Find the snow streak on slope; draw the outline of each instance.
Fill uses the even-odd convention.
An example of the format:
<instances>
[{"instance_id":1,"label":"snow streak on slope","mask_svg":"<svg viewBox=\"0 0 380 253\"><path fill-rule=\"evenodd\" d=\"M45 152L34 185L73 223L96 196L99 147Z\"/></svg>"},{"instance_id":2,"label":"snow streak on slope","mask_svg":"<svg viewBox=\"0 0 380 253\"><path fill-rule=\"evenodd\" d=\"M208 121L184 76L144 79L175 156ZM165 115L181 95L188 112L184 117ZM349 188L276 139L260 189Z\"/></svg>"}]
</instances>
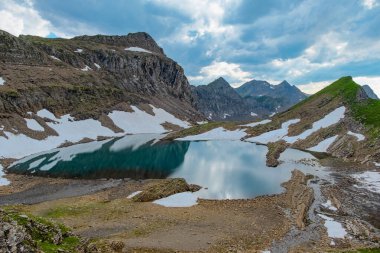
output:
<instances>
[{"instance_id":1,"label":"snow streak on slope","mask_svg":"<svg viewBox=\"0 0 380 253\"><path fill-rule=\"evenodd\" d=\"M129 47L124 49L127 51L139 52L148 53L152 53L151 51L138 47Z\"/></svg>"},{"instance_id":2,"label":"snow streak on slope","mask_svg":"<svg viewBox=\"0 0 380 253\"><path fill-rule=\"evenodd\" d=\"M332 143L337 139L338 135L331 137L326 139L322 141L317 145L313 147L309 148L308 149L308 150L316 152L327 152L327 150Z\"/></svg>"}]
</instances>

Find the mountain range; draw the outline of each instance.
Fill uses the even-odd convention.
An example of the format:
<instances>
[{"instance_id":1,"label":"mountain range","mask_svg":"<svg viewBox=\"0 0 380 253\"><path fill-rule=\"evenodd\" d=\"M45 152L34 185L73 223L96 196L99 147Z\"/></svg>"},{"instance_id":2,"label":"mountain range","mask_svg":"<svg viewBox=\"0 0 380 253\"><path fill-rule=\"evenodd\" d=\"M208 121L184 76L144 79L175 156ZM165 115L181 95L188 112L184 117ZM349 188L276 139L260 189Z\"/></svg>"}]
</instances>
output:
<instances>
[{"instance_id":1,"label":"mountain range","mask_svg":"<svg viewBox=\"0 0 380 253\"><path fill-rule=\"evenodd\" d=\"M272 85L265 81L255 80L250 81L237 88L232 88L228 82L222 78L219 78L207 85L194 86L192 89L194 95L196 108L205 115L210 120L249 120L255 117L267 117L273 114L284 111L307 97L307 95L302 92L295 86L290 85L286 80L277 85Z\"/></svg>"}]
</instances>

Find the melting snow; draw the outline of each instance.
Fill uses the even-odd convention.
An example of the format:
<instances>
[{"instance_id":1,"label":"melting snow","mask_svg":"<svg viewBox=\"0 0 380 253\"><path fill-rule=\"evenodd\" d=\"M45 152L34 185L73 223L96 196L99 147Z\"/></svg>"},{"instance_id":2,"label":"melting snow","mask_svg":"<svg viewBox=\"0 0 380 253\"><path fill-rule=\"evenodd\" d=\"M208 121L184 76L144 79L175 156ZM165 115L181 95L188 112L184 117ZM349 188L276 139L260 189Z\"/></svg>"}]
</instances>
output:
<instances>
[{"instance_id":1,"label":"melting snow","mask_svg":"<svg viewBox=\"0 0 380 253\"><path fill-rule=\"evenodd\" d=\"M268 119L258 122L255 122L243 125L240 126L244 127L254 127L258 125L270 123L272 121Z\"/></svg>"},{"instance_id":2,"label":"melting snow","mask_svg":"<svg viewBox=\"0 0 380 253\"><path fill-rule=\"evenodd\" d=\"M135 192L134 192L127 196L128 199L130 199L142 192L143 191L137 191Z\"/></svg>"},{"instance_id":3,"label":"melting snow","mask_svg":"<svg viewBox=\"0 0 380 253\"><path fill-rule=\"evenodd\" d=\"M127 51L139 52L148 53L152 53L151 51L138 47L129 47L124 49Z\"/></svg>"},{"instance_id":4,"label":"melting snow","mask_svg":"<svg viewBox=\"0 0 380 253\"><path fill-rule=\"evenodd\" d=\"M365 136L359 133L356 133L349 131L347 134L351 135L357 138L358 141L363 141L365 138Z\"/></svg>"},{"instance_id":5,"label":"melting snow","mask_svg":"<svg viewBox=\"0 0 380 253\"><path fill-rule=\"evenodd\" d=\"M62 61L60 59L52 55L50 55L50 58L55 59L53 60Z\"/></svg>"},{"instance_id":6,"label":"melting snow","mask_svg":"<svg viewBox=\"0 0 380 253\"><path fill-rule=\"evenodd\" d=\"M44 131L44 128L34 119L25 119L27 126L29 129L37 131Z\"/></svg>"},{"instance_id":7,"label":"melting snow","mask_svg":"<svg viewBox=\"0 0 380 253\"><path fill-rule=\"evenodd\" d=\"M5 80L1 77L0 78L0 85L4 85L5 84Z\"/></svg>"},{"instance_id":8,"label":"melting snow","mask_svg":"<svg viewBox=\"0 0 380 253\"><path fill-rule=\"evenodd\" d=\"M336 109L330 113L328 114L323 118L313 123L313 124L312 128L305 131L299 135L297 136L286 137L283 139L289 143L293 143L299 140L305 139L313 133L321 129L321 128L325 128L335 124L339 122L344 116L345 110L347 109L343 106Z\"/></svg>"},{"instance_id":9,"label":"melting snow","mask_svg":"<svg viewBox=\"0 0 380 253\"><path fill-rule=\"evenodd\" d=\"M165 198L159 199L152 202L154 203L162 206L169 207L189 207L193 206L197 204L198 197L194 193L190 192L181 192L183 193L178 193Z\"/></svg>"},{"instance_id":10,"label":"melting snow","mask_svg":"<svg viewBox=\"0 0 380 253\"><path fill-rule=\"evenodd\" d=\"M293 119L283 123L280 129L279 129L264 133L264 134L246 139L246 141L256 142L265 144L271 142L275 142L281 140L284 136L288 134L288 129L290 125L298 123L301 120L299 119Z\"/></svg>"},{"instance_id":11,"label":"melting snow","mask_svg":"<svg viewBox=\"0 0 380 253\"><path fill-rule=\"evenodd\" d=\"M84 50L79 48L74 51L74 52L78 53L82 53L83 51Z\"/></svg>"},{"instance_id":12,"label":"melting snow","mask_svg":"<svg viewBox=\"0 0 380 253\"><path fill-rule=\"evenodd\" d=\"M38 110L37 115L42 118L47 118L53 120L58 120L53 113L52 113L46 109L43 109L39 111Z\"/></svg>"},{"instance_id":13,"label":"melting snow","mask_svg":"<svg viewBox=\"0 0 380 253\"><path fill-rule=\"evenodd\" d=\"M46 158L44 157L42 158L37 160L29 164L28 170L34 169L38 167Z\"/></svg>"},{"instance_id":14,"label":"melting snow","mask_svg":"<svg viewBox=\"0 0 380 253\"><path fill-rule=\"evenodd\" d=\"M346 234L346 230L343 228L342 224L336 221L334 221L334 219L325 215L319 214L318 215L325 220L324 226L326 227L328 235L331 238L341 238L343 239L347 233Z\"/></svg>"},{"instance_id":15,"label":"melting snow","mask_svg":"<svg viewBox=\"0 0 380 253\"><path fill-rule=\"evenodd\" d=\"M178 140L194 141L199 140L239 140L245 136L247 134L242 130L238 129L238 130L231 131L227 130L222 127L218 127L220 128L216 128L204 133L196 135L188 136L181 138L175 139Z\"/></svg>"},{"instance_id":16,"label":"melting snow","mask_svg":"<svg viewBox=\"0 0 380 253\"><path fill-rule=\"evenodd\" d=\"M143 145L149 143L153 144L164 137L164 135L160 134L140 134L136 135L126 135L123 137L114 142L110 148L110 151L115 152L117 152L127 148L131 148L132 150L136 150Z\"/></svg>"},{"instance_id":17,"label":"melting snow","mask_svg":"<svg viewBox=\"0 0 380 253\"><path fill-rule=\"evenodd\" d=\"M364 188L372 192L379 193L380 193L380 172L368 171L363 173L353 175L354 178L360 182L360 185L354 185L359 188Z\"/></svg>"},{"instance_id":18,"label":"melting snow","mask_svg":"<svg viewBox=\"0 0 380 253\"><path fill-rule=\"evenodd\" d=\"M10 183L7 179L3 177L4 175L3 168L1 164L0 165L0 186L8 185Z\"/></svg>"},{"instance_id":19,"label":"melting snow","mask_svg":"<svg viewBox=\"0 0 380 253\"><path fill-rule=\"evenodd\" d=\"M89 66L85 65L85 67L80 70L84 71L87 71L92 70Z\"/></svg>"},{"instance_id":20,"label":"melting snow","mask_svg":"<svg viewBox=\"0 0 380 253\"><path fill-rule=\"evenodd\" d=\"M333 211L337 211L337 208L334 206L333 206L331 201L329 200L327 200L327 202L322 204L322 206L328 209Z\"/></svg>"},{"instance_id":21,"label":"melting snow","mask_svg":"<svg viewBox=\"0 0 380 253\"><path fill-rule=\"evenodd\" d=\"M135 112L114 111L109 114L108 115L118 127L122 129L127 133L163 133L168 131L160 124L167 122L177 125L181 127L186 128L190 126L188 122L183 121L175 117L171 114L160 108L156 108L152 106L155 116L149 114L141 110L134 106L131 106L134 111Z\"/></svg>"},{"instance_id":22,"label":"melting snow","mask_svg":"<svg viewBox=\"0 0 380 253\"><path fill-rule=\"evenodd\" d=\"M314 147L308 148L308 150L318 152L327 152L327 150L332 143L337 139L338 135L331 137L326 139L322 141Z\"/></svg>"}]
</instances>

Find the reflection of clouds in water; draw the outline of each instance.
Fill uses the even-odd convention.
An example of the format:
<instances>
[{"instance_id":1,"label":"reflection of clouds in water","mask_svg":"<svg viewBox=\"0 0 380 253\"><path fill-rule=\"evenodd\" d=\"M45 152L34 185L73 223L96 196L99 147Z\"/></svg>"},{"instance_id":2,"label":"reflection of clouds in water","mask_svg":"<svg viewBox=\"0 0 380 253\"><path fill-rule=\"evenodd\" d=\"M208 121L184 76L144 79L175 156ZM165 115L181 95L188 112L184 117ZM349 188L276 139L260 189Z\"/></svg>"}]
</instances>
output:
<instances>
[{"instance_id":1,"label":"reflection of clouds in water","mask_svg":"<svg viewBox=\"0 0 380 253\"><path fill-rule=\"evenodd\" d=\"M197 195L202 198L221 199L225 199L248 198L260 195L280 193L283 189L280 184L290 179L292 170L296 168L306 172L311 172L315 170L310 166L301 164L296 166L290 161L291 159L314 158L312 155L298 150L287 150L282 156L283 160L288 161L275 168L270 168L265 165L265 156L267 151L267 147L239 141L214 141L210 142L192 142L186 155L184 163L171 177L183 177L190 183L198 184L209 189L200 191Z\"/></svg>"}]
</instances>

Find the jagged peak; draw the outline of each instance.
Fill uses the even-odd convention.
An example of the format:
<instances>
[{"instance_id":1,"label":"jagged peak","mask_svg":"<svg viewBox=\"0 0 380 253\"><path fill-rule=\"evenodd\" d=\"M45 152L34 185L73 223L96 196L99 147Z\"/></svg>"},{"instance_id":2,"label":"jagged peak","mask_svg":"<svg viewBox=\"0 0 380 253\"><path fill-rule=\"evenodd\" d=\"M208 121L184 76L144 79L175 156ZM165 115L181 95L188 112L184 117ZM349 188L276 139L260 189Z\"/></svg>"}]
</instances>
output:
<instances>
[{"instance_id":1,"label":"jagged peak","mask_svg":"<svg viewBox=\"0 0 380 253\"><path fill-rule=\"evenodd\" d=\"M230 87L232 88L228 82L222 77L220 77L216 79L207 85L210 85L208 86L223 87Z\"/></svg>"}]
</instances>

